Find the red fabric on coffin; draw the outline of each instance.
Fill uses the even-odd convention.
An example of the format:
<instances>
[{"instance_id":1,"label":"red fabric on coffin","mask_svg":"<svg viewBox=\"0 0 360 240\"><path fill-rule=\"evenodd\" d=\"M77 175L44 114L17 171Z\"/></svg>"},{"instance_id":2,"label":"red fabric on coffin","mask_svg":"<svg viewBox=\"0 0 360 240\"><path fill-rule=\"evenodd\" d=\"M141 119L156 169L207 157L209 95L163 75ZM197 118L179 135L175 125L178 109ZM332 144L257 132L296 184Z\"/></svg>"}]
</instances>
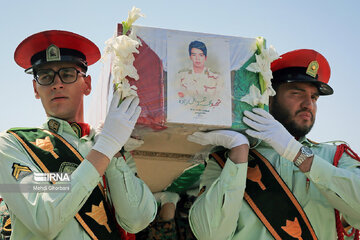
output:
<instances>
[{"instance_id":1,"label":"red fabric on coffin","mask_svg":"<svg viewBox=\"0 0 360 240\"><path fill-rule=\"evenodd\" d=\"M134 85L138 88L137 92L140 100L140 104L142 111L138 120L137 124L145 127L149 127L155 130L161 130L166 128L165 123L165 112L164 95L165 91L164 86L164 78L162 62L155 52L140 38L142 45L138 49L140 54L134 54L135 59L134 66L137 70L139 77L137 81L128 77L130 85ZM122 35L122 25L118 23L118 35Z\"/></svg>"}]
</instances>

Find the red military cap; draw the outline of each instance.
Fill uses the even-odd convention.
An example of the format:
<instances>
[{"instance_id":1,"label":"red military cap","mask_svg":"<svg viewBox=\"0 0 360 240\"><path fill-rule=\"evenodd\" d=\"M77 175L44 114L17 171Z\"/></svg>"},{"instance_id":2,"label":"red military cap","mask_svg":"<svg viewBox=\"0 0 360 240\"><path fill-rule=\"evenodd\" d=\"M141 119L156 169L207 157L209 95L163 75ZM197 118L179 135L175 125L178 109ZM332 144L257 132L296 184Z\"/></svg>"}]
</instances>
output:
<instances>
[{"instance_id":1,"label":"red military cap","mask_svg":"<svg viewBox=\"0 0 360 240\"><path fill-rule=\"evenodd\" d=\"M329 64L323 55L314 50L308 49L301 49L297 50L291 51L280 56L280 58L272 62L271 67L273 73L273 77L272 84L279 84L285 82L310 82L314 84L318 87L319 93L321 95L329 95L333 94L333 90L328 84L331 70Z\"/></svg>"},{"instance_id":2,"label":"red military cap","mask_svg":"<svg viewBox=\"0 0 360 240\"><path fill-rule=\"evenodd\" d=\"M51 30L40 32L30 36L21 42L16 49L14 54L14 58L17 64L23 68L25 68L25 72L32 73L34 68L45 63L52 62L73 62L87 70L87 66L93 64L99 60L101 55L97 46L90 40L80 35L71 32L58 30Z\"/></svg>"}]
</instances>

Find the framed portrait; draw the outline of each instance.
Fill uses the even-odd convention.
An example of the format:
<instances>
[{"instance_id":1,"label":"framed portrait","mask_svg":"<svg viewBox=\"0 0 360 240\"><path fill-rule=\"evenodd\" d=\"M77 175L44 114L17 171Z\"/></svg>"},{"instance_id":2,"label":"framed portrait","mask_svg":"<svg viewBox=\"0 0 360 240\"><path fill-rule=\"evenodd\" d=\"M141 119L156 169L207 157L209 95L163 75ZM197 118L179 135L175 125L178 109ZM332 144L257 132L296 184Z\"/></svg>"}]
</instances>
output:
<instances>
[{"instance_id":1,"label":"framed portrait","mask_svg":"<svg viewBox=\"0 0 360 240\"><path fill-rule=\"evenodd\" d=\"M167 122L174 123L192 124L222 126L230 127L232 122L231 111L231 87L230 66L229 43L228 39L217 37L196 37L191 34L184 34L180 32L171 32L167 36Z\"/></svg>"}]
</instances>

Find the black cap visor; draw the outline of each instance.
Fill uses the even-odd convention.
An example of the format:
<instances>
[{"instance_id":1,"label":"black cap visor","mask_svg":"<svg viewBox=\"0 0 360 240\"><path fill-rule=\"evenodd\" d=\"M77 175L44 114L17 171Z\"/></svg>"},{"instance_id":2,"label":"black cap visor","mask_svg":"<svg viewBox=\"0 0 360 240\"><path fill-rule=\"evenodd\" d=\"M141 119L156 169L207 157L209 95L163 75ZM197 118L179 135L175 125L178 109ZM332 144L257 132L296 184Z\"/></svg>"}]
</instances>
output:
<instances>
[{"instance_id":1,"label":"black cap visor","mask_svg":"<svg viewBox=\"0 0 360 240\"><path fill-rule=\"evenodd\" d=\"M327 84L318 80L310 75L306 74L306 68L299 67L295 67L293 68L287 68L283 69L273 72L273 78L272 83L275 85L280 85L278 84L289 82L287 83L294 82L306 82L314 84L318 89L320 95L329 95L333 94L333 89Z\"/></svg>"}]
</instances>

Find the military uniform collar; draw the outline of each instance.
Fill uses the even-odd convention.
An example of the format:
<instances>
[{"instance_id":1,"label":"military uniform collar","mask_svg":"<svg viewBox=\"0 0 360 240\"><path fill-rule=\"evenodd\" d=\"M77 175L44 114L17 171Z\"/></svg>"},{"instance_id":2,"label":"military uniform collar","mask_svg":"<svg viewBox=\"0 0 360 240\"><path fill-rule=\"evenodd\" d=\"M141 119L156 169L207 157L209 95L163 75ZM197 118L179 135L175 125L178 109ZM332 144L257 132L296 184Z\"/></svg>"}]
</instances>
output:
<instances>
[{"instance_id":1,"label":"military uniform collar","mask_svg":"<svg viewBox=\"0 0 360 240\"><path fill-rule=\"evenodd\" d=\"M191 70L191 74L207 74L208 72L208 68L204 67L203 71L200 73L195 73L195 72L193 68Z\"/></svg>"},{"instance_id":2,"label":"military uniform collar","mask_svg":"<svg viewBox=\"0 0 360 240\"><path fill-rule=\"evenodd\" d=\"M78 136L74 131L70 124L67 121L60 119L52 117L48 117L46 122L43 124L42 128L50 130L60 135L61 135L64 133L65 133L78 137ZM91 127L89 135L83 137L83 138L88 139L89 139L93 138L95 134L95 130L92 128Z\"/></svg>"}]
</instances>

